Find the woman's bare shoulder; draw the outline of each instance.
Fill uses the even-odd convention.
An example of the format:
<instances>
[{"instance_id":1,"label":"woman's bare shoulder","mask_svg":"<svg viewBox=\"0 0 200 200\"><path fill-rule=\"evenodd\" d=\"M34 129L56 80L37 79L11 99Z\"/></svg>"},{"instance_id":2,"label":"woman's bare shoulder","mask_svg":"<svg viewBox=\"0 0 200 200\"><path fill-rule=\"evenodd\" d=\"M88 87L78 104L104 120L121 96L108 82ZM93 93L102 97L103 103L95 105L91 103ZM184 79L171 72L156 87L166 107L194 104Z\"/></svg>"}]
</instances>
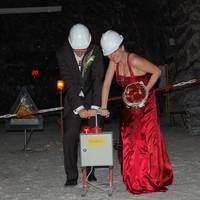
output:
<instances>
[{"instance_id":1,"label":"woman's bare shoulder","mask_svg":"<svg viewBox=\"0 0 200 200\"><path fill-rule=\"evenodd\" d=\"M143 57L137 54L133 53L130 54L130 59L133 65L137 65L142 63L146 61L147 60Z\"/></svg>"},{"instance_id":2,"label":"woman's bare shoulder","mask_svg":"<svg viewBox=\"0 0 200 200\"><path fill-rule=\"evenodd\" d=\"M137 63L137 60L140 60L142 58L140 56L132 52L130 53L129 54L129 61L133 64Z\"/></svg>"}]
</instances>

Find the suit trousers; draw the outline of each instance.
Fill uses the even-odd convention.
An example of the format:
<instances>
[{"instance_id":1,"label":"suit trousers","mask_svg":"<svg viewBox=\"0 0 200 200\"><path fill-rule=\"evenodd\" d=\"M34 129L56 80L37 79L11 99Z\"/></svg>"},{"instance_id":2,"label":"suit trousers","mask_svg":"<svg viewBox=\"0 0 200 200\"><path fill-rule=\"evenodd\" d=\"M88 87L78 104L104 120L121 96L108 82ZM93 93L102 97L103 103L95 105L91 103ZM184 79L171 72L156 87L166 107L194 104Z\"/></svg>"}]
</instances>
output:
<instances>
[{"instance_id":1,"label":"suit trousers","mask_svg":"<svg viewBox=\"0 0 200 200\"><path fill-rule=\"evenodd\" d=\"M80 131L81 125L81 121L82 121L78 114L76 115L72 113L71 114L64 117L64 130L63 141L64 161L64 166L66 175L68 180L75 179L79 178L78 177L78 170L77 166L78 154L78 148Z\"/></svg>"},{"instance_id":2,"label":"suit trousers","mask_svg":"<svg viewBox=\"0 0 200 200\"><path fill-rule=\"evenodd\" d=\"M66 175L68 180L74 179L78 179L78 169L77 165L78 155L78 151L80 135L81 128L83 124L87 124L91 127L94 127L95 125L95 119L93 116L90 120L82 119L78 116L80 115L75 115L72 111L71 113L65 116L64 119L64 132L63 141L64 161L64 166ZM99 125L103 124L102 123L102 117L100 121ZM88 173L89 172L91 168L87 168ZM91 172L94 173L94 170Z\"/></svg>"}]
</instances>

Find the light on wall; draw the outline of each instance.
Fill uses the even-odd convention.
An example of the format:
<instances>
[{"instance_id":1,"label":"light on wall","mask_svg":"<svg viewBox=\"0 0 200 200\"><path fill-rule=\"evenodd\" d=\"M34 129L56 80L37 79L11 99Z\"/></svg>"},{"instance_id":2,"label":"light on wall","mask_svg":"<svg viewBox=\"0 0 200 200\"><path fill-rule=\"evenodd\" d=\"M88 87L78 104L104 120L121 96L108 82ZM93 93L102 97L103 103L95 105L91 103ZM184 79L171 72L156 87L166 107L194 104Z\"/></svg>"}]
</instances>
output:
<instances>
[{"instance_id":1,"label":"light on wall","mask_svg":"<svg viewBox=\"0 0 200 200\"><path fill-rule=\"evenodd\" d=\"M175 39L171 37L170 39L169 37L169 45L171 46L175 46Z\"/></svg>"},{"instance_id":2,"label":"light on wall","mask_svg":"<svg viewBox=\"0 0 200 200\"><path fill-rule=\"evenodd\" d=\"M0 8L0 14L17 14L34 13L46 13L57 12L61 12L62 10L62 6L45 6L41 7L27 7L11 8Z\"/></svg>"}]
</instances>

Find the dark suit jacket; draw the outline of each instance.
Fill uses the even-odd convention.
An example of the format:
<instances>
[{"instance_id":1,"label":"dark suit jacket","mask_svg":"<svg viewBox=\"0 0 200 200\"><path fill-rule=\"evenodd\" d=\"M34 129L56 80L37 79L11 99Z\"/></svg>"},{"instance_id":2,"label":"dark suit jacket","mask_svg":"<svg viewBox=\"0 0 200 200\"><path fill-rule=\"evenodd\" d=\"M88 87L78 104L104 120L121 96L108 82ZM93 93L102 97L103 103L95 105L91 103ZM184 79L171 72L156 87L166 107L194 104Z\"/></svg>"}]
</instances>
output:
<instances>
[{"instance_id":1,"label":"dark suit jacket","mask_svg":"<svg viewBox=\"0 0 200 200\"><path fill-rule=\"evenodd\" d=\"M63 79L65 84L64 95L65 96L64 101L64 105L65 109L64 114L67 114L71 110L75 109L82 105L83 105L87 108L93 105L100 106L101 102L101 96L102 82L104 74L103 56L100 47L90 44L85 55L93 49L93 54L95 58L93 62L86 72L83 78L81 76L76 59L74 55L73 50L69 44L70 43L65 43L63 47L60 48L57 52L57 58L59 66L61 78ZM85 97L83 98L78 95L82 89Z\"/></svg>"}]
</instances>

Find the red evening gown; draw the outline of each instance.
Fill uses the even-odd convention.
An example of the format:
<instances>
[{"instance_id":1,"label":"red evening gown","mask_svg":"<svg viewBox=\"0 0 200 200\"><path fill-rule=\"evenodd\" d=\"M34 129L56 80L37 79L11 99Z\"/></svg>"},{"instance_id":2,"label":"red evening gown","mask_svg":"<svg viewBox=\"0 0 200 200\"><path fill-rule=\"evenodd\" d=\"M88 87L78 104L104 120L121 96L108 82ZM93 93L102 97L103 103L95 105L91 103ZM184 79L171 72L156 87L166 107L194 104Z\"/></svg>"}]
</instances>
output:
<instances>
[{"instance_id":1,"label":"red evening gown","mask_svg":"<svg viewBox=\"0 0 200 200\"><path fill-rule=\"evenodd\" d=\"M138 194L150 192L163 192L167 191L167 185L173 184L173 173L171 165L168 156L162 133L161 133L159 120L157 114L157 109L155 95L155 91L152 89L149 93L149 95L144 107L140 108L127 108L125 107L122 111L121 122L122 156L122 168L123 180L125 184L128 191L133 194ZM132 82L138 81L142 81L146 86L151 75L147 74L140 76L134 76L127 58L127 63L130 73L130 77L119 76L119 65L116 65L116 82L124 87L128 84Z\"/></svg>"}]
</instances>

